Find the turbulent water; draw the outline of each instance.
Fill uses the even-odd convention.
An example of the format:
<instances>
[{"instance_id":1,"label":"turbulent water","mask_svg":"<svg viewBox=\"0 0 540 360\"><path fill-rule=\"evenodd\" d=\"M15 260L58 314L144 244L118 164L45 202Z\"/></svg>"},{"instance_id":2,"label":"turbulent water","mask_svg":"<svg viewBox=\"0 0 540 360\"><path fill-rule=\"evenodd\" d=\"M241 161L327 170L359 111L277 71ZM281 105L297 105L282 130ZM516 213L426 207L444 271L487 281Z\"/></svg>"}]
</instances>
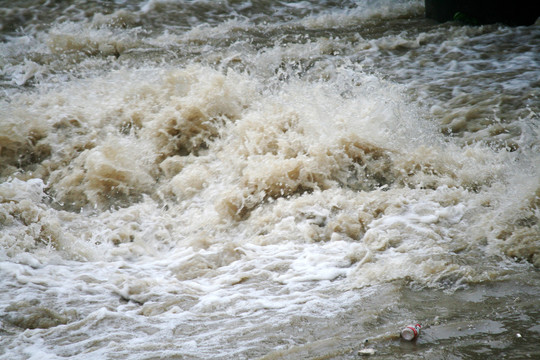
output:
<instances>
[{"instance_id":1,"label":"turbulent water","mask_svg":"<svg viewBox=\"0 0 540 360\"><path fill-rule=\"evenodd\" d=\"M438 359L533 358L540 353L540 23L525 27L509 27L498 24L473 27L455 23L438 24L424 18L423 1L266 1L154 0L78 1L21 0L0 2L0 359L354 359L366 354L379 359L409 358ZM411 343L399 339L399 329L416 321L424 325L419 339Z\"/></svg>"}]
</instances>

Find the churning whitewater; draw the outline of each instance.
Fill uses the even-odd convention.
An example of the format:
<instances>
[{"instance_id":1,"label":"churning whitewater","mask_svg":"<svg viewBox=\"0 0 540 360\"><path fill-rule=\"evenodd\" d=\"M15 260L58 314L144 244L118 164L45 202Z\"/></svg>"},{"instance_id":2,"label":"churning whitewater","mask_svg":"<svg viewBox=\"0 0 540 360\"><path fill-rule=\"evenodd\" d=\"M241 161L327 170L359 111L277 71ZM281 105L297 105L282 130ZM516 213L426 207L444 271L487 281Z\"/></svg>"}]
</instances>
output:
<instances>
[{"instance_id":1,"label":"churning whitewater","mask_svg":"<svg viewBox=\"0 0 540 360\"><path fill-rule=\"evenodd\" d=\"M540 331L540 137L540 24L513 28L501 25L467 26L453 22L438 24L424 18L423 1L328 1L318 2L139 0L53 2L28 0L0 4L0 359L355 359L367 348L379 358L484 358L490 356L526 358L540 351L537 341ZM398 339L399 329L417 321L423 324L422 334L413 345Z\"/></svg>"}]
</instances>

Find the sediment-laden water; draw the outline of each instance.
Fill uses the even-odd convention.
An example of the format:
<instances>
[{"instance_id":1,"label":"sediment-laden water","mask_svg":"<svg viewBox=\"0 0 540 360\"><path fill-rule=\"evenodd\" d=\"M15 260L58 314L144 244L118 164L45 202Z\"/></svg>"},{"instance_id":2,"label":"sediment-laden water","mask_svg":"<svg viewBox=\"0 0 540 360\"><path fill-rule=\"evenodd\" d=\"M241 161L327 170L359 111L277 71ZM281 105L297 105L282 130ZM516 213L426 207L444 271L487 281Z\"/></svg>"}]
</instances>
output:
<instances>
[{"instance_id":1,"label":"sediment-laden water","mask_svg":"<svg viewBox=\"0 0 540 360\"><path fill-rule=\"evenodd\" d=\"M423 1L188 1L177 0L57 1L0 1L0 359L355 359L366 353L377 359L412 358L439 359L532 358L540 352L540 136L540 25L509 27L498 24L472 27L454 23L438 24L424 18ZM399 329L416 321L424 325L420 337L413 344L399 339Z\"/></svg>"}]
</instances>

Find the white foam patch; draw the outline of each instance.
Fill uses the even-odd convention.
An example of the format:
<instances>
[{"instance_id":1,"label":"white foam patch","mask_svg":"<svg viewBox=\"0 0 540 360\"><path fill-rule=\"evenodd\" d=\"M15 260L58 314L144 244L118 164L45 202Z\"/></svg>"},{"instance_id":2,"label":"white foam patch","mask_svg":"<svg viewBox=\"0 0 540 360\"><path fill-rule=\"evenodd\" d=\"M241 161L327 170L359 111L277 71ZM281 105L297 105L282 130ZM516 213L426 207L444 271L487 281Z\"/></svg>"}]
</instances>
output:
<instances>
[{"instance_id":1,"label":"white foam patch","mask_svg":"<svg viewBox=\"0 0 540 360\"><path fill-rule=\"evenodd\" d=\"M19 202L23 200L28 200L37 203L41 202L41 201L45 195L43 191L45 185L41 179L31 179L27 181L23 181L15 178L0 184L0 202L7 202L12 201Z\"/></svg>"}]
</instances>

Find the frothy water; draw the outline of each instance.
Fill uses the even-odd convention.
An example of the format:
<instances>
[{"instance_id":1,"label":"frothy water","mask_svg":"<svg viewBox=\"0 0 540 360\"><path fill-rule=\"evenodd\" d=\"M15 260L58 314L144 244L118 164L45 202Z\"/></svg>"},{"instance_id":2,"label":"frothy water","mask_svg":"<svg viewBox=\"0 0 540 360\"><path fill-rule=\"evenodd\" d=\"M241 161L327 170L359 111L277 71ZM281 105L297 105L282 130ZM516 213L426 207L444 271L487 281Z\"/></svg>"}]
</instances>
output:
<instances>
[{"instance_id":1,"label":"frothy water","mask_svg":"<svg viewBox=\"0 0 540 360\"><path fill-rule=\"evenodd\" d=\"M29 0L1 6L0 81L0 343L1 359L142 359L165 358L206 359L354 359L362 348L374 349L376 357L477 358L500 356L523 358L538 353L540 275L540 174L539 129L540 33L538 25L514 28L498 25L470 27L452 23L436 24L423 18L422 1L228 2L167 0L98 2L67 1L60 4ZM418 341L410 345L396 337L400 328L418 320L425 326Z\"/></svg>"}]
</instances>

